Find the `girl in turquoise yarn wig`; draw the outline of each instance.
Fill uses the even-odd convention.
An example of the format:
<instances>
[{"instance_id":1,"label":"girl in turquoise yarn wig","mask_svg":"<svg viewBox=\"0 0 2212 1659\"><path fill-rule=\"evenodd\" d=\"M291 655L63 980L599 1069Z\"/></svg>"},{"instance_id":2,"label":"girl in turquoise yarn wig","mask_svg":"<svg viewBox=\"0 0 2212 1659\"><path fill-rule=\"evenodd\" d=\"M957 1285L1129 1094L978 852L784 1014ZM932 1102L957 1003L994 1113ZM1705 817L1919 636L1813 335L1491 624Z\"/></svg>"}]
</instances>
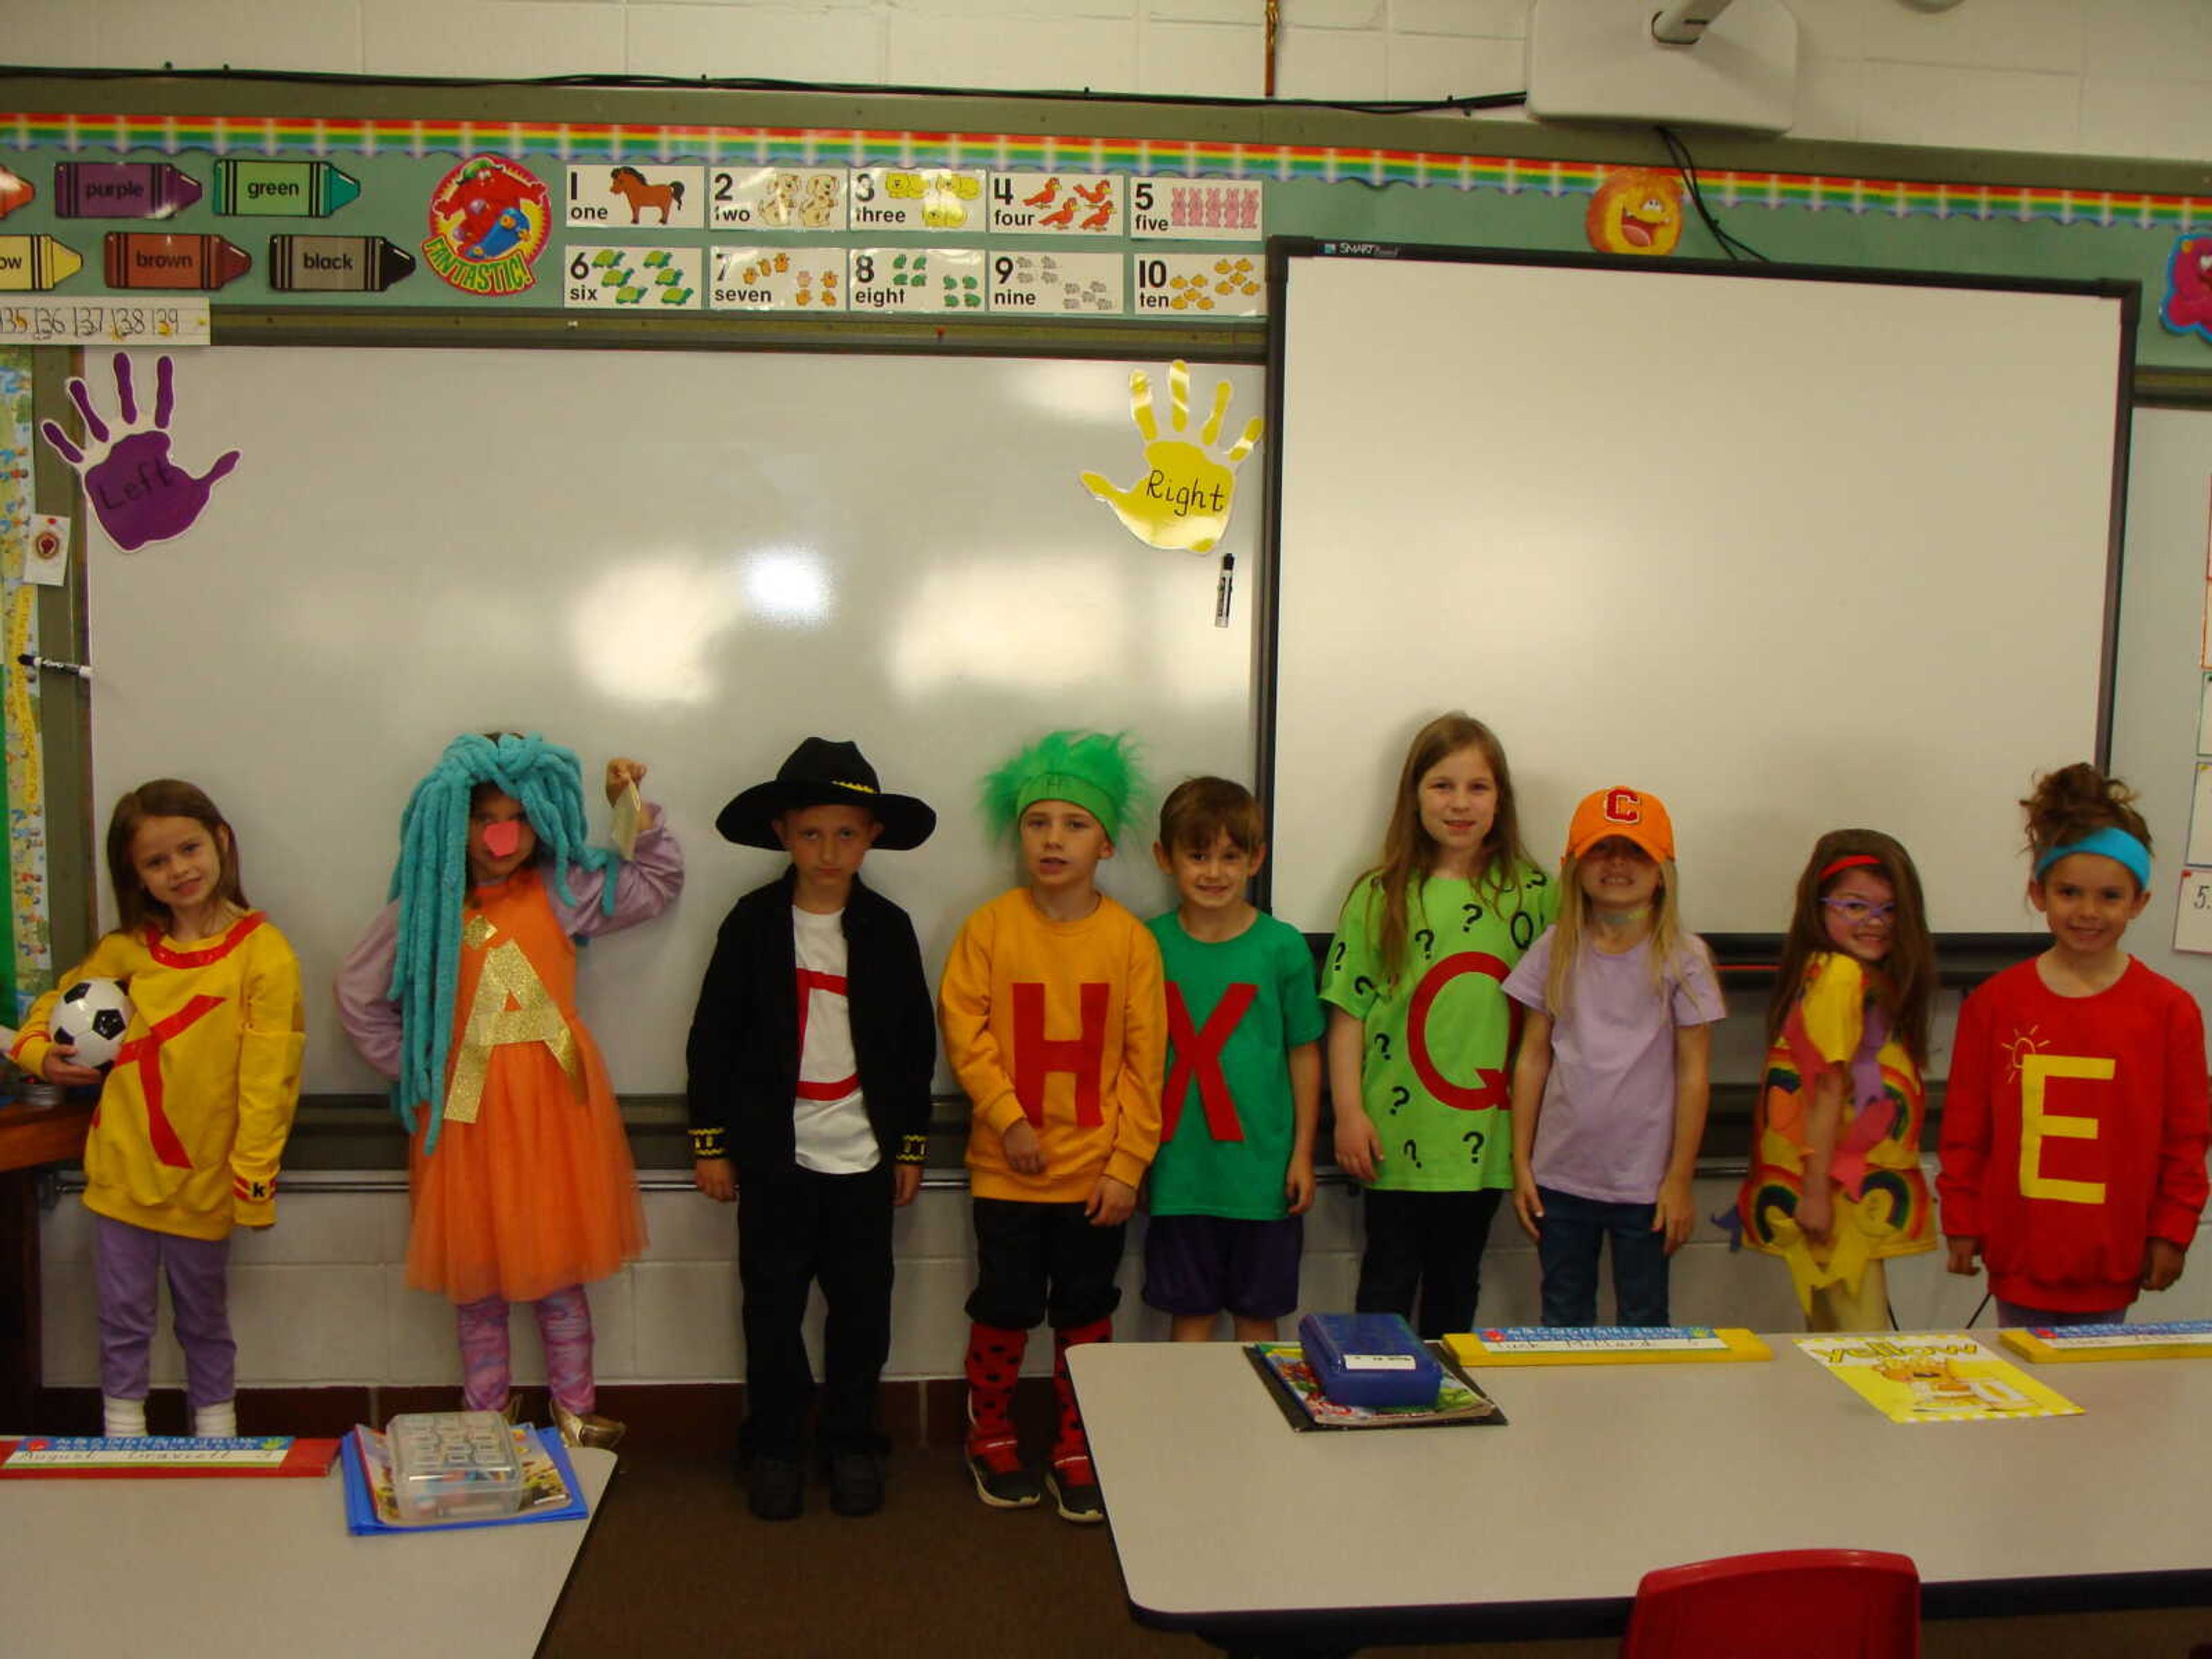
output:
<instances>
[{"instance_id":1,"label":"girl in turquoise yarn wig","mask_svg":"<svg viewBox=\"0 0 2212 1659\"><path fill-rule=\"evenodd\" d=\"M401 819L401 848L386 896L399 905L398 944L389 994L402 1012L404 1039L402 1068L393 1095L395 1108L410 1134L416 1129L416 1102L441 1102L448 1055L468 874L466 858L472 799L479 785L489 785L522 804L540 848L550 852L556 891L570 905L577 902L568 879L572 863L604 873L620 863L613 849L586 846L580 767L575 753L536 735L509 734L458 736L413 792ZM617 885L604 882L599 901L605 915L613 914ZM425 1151L434 1151L439 1136L439 1113L431 1111Z\"/></svg>"},{"instance_id":2,"label":"girl in turquoise yarn wig","mask_svg":"<svg viewBox=\"0 0 2212 1659\"><path fill-rule=\"evenodd\" d=\"M454 739L407 803L389 901L342 966L335 989L340 1016L360 1054L394 1085L394 1103L410 1134L407 1282L453 1303L468 1407L492 1412L512 1407L507 1332L512 1303L535 1304L556 1423L572 1444L611 1445L622 1426L597 1414L587 1284L616 1273L644 1248L644 1224L627 1137L608 1069L577 1006L578 945L658 915L681 890L683 854L656 807L635 797L646 768L620 757L606 763L607 802L634 811L639 830L626 854L587 845L583 785L577 757L538 736L471 734Z\"/></svg>"}]
</instances>

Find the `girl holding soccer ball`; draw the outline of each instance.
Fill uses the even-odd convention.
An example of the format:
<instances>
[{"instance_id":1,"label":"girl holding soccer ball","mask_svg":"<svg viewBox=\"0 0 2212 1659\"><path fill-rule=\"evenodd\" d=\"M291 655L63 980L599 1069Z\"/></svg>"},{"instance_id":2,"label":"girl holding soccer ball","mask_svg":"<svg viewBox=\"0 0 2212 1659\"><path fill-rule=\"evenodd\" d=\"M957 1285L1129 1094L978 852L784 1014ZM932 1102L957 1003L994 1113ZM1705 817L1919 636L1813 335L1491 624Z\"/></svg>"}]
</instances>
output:
<instances>
[{"instance_id":1,"label":"girl holding soccer ball","mask_svg":"<svg viewBox=\"0 0 2212 1659\"><path fill-rule=\"evenodd\" d=\"M273 1224L275 1182L299 1094L304 1026L298 962L284 937L244 896L234 832L207 794L189 782L163 778L125 793L112 811L105 849L119 920L88 957L35 1003L10 1054L24 1070L58 1084L100 1087L100 1104L85 1147L85 1206L94 1213L106 1433L143 1437L159 1275L168 1278L196 1436L234 1436L235 1352L227 1311L227 1264L232 1229ZM125 984L133 1012L105 1078L54 1036L58 1006L74 986L92 978Z\"/></svg>"}]
</instances>

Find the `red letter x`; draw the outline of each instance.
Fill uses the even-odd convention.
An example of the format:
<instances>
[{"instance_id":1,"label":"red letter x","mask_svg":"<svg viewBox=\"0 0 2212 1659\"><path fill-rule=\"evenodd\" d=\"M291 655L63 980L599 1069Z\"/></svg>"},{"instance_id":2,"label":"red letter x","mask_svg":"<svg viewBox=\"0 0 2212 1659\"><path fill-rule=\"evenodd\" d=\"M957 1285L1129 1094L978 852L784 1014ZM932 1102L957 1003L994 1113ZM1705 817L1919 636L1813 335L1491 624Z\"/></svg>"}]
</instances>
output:
<instances>
[{"instance_id":1,"label":"red letter x","mask_svg":"<svg viewBox=\"0 0 2212 1659\"><path fill-rule=\"evenodd\" d=\"M1244 1137L1220 1063L1221 1051L1241 1019L1257 997L1257 986L1247 983L1230 984L1202 1028L1194 1029L1180 987L1171 981L1166 988L1166 1006L1174 1057L1164 1091L1162 1142L1174 1139L1194 1073L1209 1134L1218 1142L1242 1141Z\"/></svg>"},{"instance_id":2,"label":"red letter x","mask_svg":"<svg viewBox=\"0 0 2212 1659\"><path fill-rule=\"evenodd\" d=\"M149 1139L158 1160L164 1164L190 1170L193 1164L163 1110L164 1088L160 1065L160 1048L223 1003L223 999L205 994L195 996L180 1010L151 1027L146 1036L125 1042L118 1055L118 1064L137 1064L147 1114Z\"/></svg>"}]
</instances>

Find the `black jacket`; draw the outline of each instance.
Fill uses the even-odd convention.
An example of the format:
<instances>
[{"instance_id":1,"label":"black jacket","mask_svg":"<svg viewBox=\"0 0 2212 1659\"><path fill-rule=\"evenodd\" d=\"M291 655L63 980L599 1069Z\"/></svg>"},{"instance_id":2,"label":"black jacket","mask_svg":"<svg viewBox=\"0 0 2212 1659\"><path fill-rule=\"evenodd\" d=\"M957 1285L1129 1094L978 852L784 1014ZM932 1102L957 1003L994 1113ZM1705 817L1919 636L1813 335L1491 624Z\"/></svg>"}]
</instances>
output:
<instances>
[{"instance_id":1,"label":"black jacket","mask_svg":"<svg viewBox=\"0 0 2212 1659\"><path fill-rule=\"evenodd\" d=\"M799 1080L799 1012L792 906L796 874L787 868L782 877L742 896L725 920L702 987L687 1044L687 1102L695 1158L728 1157L740 1182L777 1179L796 1171L793 1115ZM866 1110L884 1159L915 1164L924 1161L936 1047L934 1008L912 923L902 908L870 890L856 876L842 919L848 951L848 998L853 1042Z\"/></svg>"}]
</instances>

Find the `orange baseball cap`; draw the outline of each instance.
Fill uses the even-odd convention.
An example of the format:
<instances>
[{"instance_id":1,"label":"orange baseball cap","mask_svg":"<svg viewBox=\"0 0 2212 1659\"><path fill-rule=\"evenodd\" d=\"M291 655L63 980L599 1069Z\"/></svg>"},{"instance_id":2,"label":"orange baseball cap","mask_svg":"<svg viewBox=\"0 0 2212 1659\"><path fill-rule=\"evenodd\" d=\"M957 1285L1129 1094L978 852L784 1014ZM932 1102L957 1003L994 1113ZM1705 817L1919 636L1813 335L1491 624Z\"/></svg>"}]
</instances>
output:
<instances>
[{"instance_id":1,"label":"orange baseball cap","mask_svg":"<svg viewBox=\"0 0 2212 1659\"><path fill-rule=\"evenodd\" d=\"M1579 803L1571 822L1565 859L1576 859L1601 841L1615 836L1632 842L1659 862L1670 861L1676 856L1671 816L1656 795L1621 786L1595 791Z\"/></svg>"}]
</instances>

